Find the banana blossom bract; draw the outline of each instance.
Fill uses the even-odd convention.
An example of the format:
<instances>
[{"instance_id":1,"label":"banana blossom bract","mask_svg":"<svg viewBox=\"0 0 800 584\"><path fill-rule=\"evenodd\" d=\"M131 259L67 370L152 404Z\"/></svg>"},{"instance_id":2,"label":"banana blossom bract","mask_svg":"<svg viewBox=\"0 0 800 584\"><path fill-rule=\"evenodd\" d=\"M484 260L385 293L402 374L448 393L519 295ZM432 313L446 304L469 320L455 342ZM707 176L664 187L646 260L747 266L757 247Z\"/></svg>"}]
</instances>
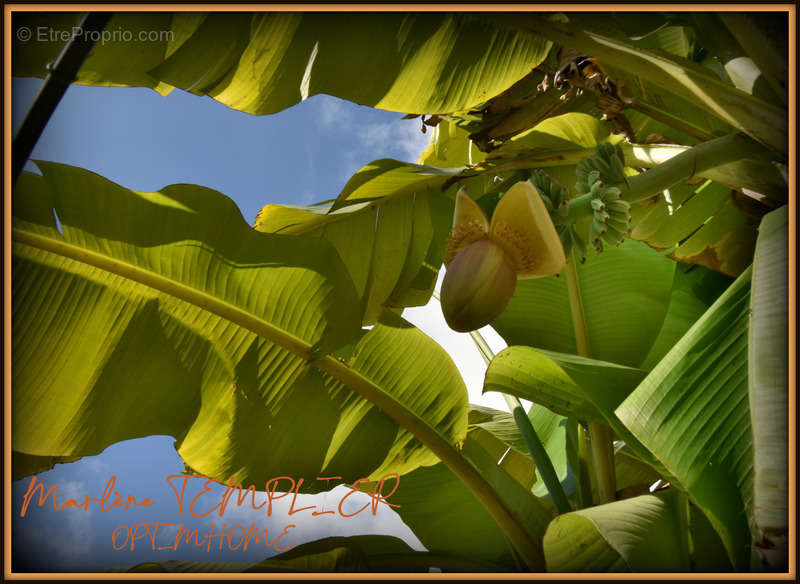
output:
<instances>
[{"instance_id":1,"label":"banana blossom bract","mask_svg":"<svg viewBox=\"0 0 800 584\"><path fill-rule=\"evenodd\" d=\"M497 205L490 222L485 213L463 188L457 194L452 232L448 241L445 259L447 269L441 291L441 305L446 322L454 331L465 332L477 329L488 324L501 314L513 294L518 278L535 278L557 274L564 268L566 260L563 248L549 214L537 190L529 181L517 183L506 192Z\"/></svg>"}]
</instances>

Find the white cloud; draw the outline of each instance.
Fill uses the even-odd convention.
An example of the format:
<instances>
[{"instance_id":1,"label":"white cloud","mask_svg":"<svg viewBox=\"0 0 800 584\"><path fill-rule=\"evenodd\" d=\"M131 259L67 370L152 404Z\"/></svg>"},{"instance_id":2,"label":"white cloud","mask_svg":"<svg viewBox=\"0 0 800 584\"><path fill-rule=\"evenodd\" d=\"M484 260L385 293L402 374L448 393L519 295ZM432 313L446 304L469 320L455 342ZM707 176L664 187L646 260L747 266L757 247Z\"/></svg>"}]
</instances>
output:
<instances>
[{"instance_id":1,"label":"white cloud","mask_svg":"<svg viewBox=\"0 0 800 584\"><path fill-rule=\"evenodd\" d=\"M364 535L369 534L394 536L403 540L412 548L418 550L425 549L419 540L403 522L395 511L384 505L379 505L374 516L370 506L352 518L342 517L339 513L313 516L308 512L299 513L290 520L298 526L294 530L297 544L325 537ZM336 510L343 497L352 491L342 484L328 492L315 495L299 495L296 507L300 508L309 505L316 505L317 511L326 510ZM342 510L346 513L354 513L372 500L366 493L353 493L342 504ZM286 510L279 508L279 513L288 510L288 504Z\"/></svg>"},{"instance_id":2,"label":"white cloud","mask_svg":"<svg viewBox=\"0 0 800 584\"><path fill-rule=\"evenodd\" d=\"M428 145L433 134L432 127L424 134L421 130L421 121L417 118L409 120L403 119L399 113L390 113L394 120L379 122L364 122L365 116L359 110L369 110L341 99L326 95L315 96L318 120L321 129L326 130L336 129L343 143L354 145L346 154L348 166L354 165L359 168L368 162L376 159L389 157L411 162L415 162Z\"/></svg>"},{"instance_id":3,"label":"white cloud","mask_svg":"<svg viewBox=\"0 0 800 584\"><path fill-rule=\"evenodd\" d=\"M64 482L60 485L58 485L58 498L59 502L69 499L73 499L81 503L85 497L87 492L87 488L85 482L72 480Z\"/></svg>"},{"instance_id":4,"label":"white cloud","mask_svg":"<svg viewBox=\"0 0 800 584\"><path fill-rule=\"evenodd\" d=\"M208 529L213 522L218 532L223 522L230 529L237 524L247 529L253 524L259 529L268 529L270 539L280 534L285 525L294 524L288 535L288 541L295 541L296 545L326 537L373 534L394 536L403 540L415 550L425 550L424 546L394 510L385 505L379 505L374 516L370 507L352 517L344 517L338 513L338 507L343 498L351 492L350 487L340 484L329 491L316 494L299 494L293 507L295 511L311 506L316 507L289 515L293 499L291 494L273 501L272 513L268 518L266 507L254 511L249 495L241 506L237 505L237 493L233 494L222 518L216 513L207 516L203 522ZM355 492L342 502L342 509L345 514L354 513L372 500L366 493ZM256 491L255 505L259 506L266 501L266 492ZM312 512L334 511L334 514L312 515Z\"/></svg>"},{"instance_id":5,"label":"white cloud","mask_svg":"<svg viewBox=\"0 0 800 584\"><path fill-rule=\"evenodd\" d=\"M59 555L65 567L79 567L85 565L93 548L94 541L91 512L75 511L67 516L65 523L65 533L63 537L56 538L50 543L54 552Z\"/></svg>"},{"instance_id":6,"label":"white cloud","mask_svg":"<svg viewBox=\"0 0 800 584\"><path fill-rule=\"evenodd\" d=\"M331 96L323 95L318 95L315 100L318 107L319 122L323 127L328 128L337 125L343 126L351 116L351 111L352 105L340 99Z\"/></svg>"},{"instance_id":7,"label":"white cloud","mask_svg":"<svg viewBox=\"0 0 800 584\"><path fill-rule=\"evenodd\" d=\"M366 124L358 128L358 136L364 148L370 151L390 156L409 162L416 162L429 143L432 132L423 134L421 130L421 123L419 119L406 120L399 119L388 122Z\"/></svg>"},{"instance_id":8,"label":"white cloud","mask_svg":"<svg viewBox=\"0 0 800 584\"><path fill-rule=\"evenodd\" d=\"M310 101L314 103L316 119L319 131L324 133L335 132L342 149L337 156L341 158L337 168L337 182L341 189L353 175L371 161L383 158L392 158L408 162L416 163L420 155L427 147L434 132L430 127L424 135L421 130L421 121L417 118L409 120L402 119L402 114L394 112L385 112L380 116L371 108L360 106L332 96L321 94L313 97ZM389 121L365 121L378 118L385 120L390 116ZM314 200L322 200L317 194Z\"/></svg>"},{"instance_id":9,"label":"white cloud","mask_svg":"<svg viewBox=\"0 0 800 584\"><path fill-rule=\"evenodd\" d=\"M44 547L54 556L59 566L65 569L78 568L85 564L88 559L94 543L92 524L93 511L91 507L85 511L81 508L71 508L61 511L59 518L62 532L55 537L48 537ZM58 485L58 502L64 502L71 498L79 503L83 502L87 492L87 488L85 482L72 480Z\"/></svg>"},{"instance_id":10,"label":"white cloud","mask_svg":"<svg viewBox=\"0 0 800 584\"><path fill-rule=\"evenodd\" d=\"M82 465L84 470L94 473L103 475L108 474L110 469L108 465L101 460L99 456L94 456L90 457L86 457L81 460Z\"/></svg>"}]
</instances>

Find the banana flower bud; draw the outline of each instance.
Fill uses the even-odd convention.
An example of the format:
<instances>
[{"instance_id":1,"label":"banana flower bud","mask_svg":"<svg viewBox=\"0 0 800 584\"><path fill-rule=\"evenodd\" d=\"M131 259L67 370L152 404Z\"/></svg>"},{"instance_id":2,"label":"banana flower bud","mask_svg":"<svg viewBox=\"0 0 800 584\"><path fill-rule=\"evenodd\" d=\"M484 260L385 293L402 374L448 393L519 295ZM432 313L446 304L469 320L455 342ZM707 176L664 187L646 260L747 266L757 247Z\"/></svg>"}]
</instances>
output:
<instances>
[{"instance_id":1,"label":"banana flower bud","mask_svg":"<svg viewBox=\"0 0 800 584\"><path fill-rule=\"evenodd\" d=\"M451 329L461 332L475 330L490 323L501 314L513 294L517 279L535 278L558 274L563 268L566 261L562 245L548 212L537 190L529 181L517 183L507 191L498 204L490 221L478 204L462 189L457 193L453 227L447 246L445 257L446 272L441 291L441 303L444 316Z\"/></svg>"}]
</instances>

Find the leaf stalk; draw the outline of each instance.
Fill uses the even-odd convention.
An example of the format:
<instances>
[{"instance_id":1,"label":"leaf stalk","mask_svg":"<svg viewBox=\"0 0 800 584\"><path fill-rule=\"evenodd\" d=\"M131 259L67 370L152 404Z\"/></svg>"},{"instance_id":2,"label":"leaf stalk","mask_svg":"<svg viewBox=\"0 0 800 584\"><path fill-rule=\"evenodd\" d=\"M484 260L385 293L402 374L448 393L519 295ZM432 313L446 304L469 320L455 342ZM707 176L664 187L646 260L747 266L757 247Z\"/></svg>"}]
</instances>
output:
<instances>
[{"instance_id":1,"label":"leaf stalk","mask_svg":"<svg viewBox=\"0 0 800 584\"><path fill-rule=\"evenodd\" d=\"M93 12L85 15L76 27L79 32L68 41L52 65L48 66L49 72L43 83L14 138L12 146L12 185L16 183L18 177L49 120L69 86L75 79L80 68L94 46L99 35L95 34L104 30L113 15L108 12Z\"/></svg>"},{"instance_id":2,"label":"leaf stalk","mask_svg":"<svg viewBox=\"0 0 800 584\"><path fill-rule=\"evenodd\" d=\"M595 475L598 492L602 503L614 501L616 497L616 478L614 464L613 437L610 427L598 422L589 422L589 433L591 444L592 467ZM573 254L567 260L565 271L573 326L578 354L587 358L591 357L590 348L578 277Z\"/></svg>"},{"instance_id":3,"label":"leaf stalk","mask_svg":"<svg viewBox=\"0 0 800 584\"><path fill-rule=\"evenodd\" d=\"M336 379L375 405L410 432L441 459L445 464L472 492L492 516L505 535L513 544L529 568L533 570L543 569L545 564L540 542L531 536L515 515L499 497L490 483L467 458L462 455L455 444L449 442L424 420L394 398L373 381L331 355L315 358L309 343L238 307L206 293L143 268L104 254L77 246L69 242L12 227L12 239L16 245L26 245L95 267L128 279L202 308L277 344L308 361L312 365Z\"/></svg>"}]
</instances>

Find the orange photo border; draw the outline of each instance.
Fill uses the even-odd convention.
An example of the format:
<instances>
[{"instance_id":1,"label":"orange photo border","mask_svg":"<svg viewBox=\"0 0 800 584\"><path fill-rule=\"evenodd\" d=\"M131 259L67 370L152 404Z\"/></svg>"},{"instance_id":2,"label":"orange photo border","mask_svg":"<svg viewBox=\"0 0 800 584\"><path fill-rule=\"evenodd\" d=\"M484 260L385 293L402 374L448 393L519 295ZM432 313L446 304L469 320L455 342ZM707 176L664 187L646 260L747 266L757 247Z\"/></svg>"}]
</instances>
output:
<instances>
[{"instance_id":1,"label":"orange photo border","mask_svg":"<svg viewBox=\"0 0 800 584\"><path fill-rule=\"evenodd\" d=\"M748 4L505 4L263 4L113 4L47 3L33 4L9 3L4 6L4 213L4 365L4 580L310 580L599 580L690 580L755 581L796 580L796 369L794 360L796 304L796 201L796 109L796 5L792 3ZM616 11L633 12L666 11L752 12L777 11L788 13L789 35L789 99L788 118L789 142L789 353L789 568L787 573L658 573L605 574L589 573L452 574L430 573L414 574L398 573L372 574L350 573L283 574L173 573L144 574L78 573L16 573L11 571L11 302L11 31L11 14L15 12L34 12L101 11L132 12L145 11L196 11L355 12L359 11L460 12L556 11L565 12Z\"/></svg>"}]
</instances>

